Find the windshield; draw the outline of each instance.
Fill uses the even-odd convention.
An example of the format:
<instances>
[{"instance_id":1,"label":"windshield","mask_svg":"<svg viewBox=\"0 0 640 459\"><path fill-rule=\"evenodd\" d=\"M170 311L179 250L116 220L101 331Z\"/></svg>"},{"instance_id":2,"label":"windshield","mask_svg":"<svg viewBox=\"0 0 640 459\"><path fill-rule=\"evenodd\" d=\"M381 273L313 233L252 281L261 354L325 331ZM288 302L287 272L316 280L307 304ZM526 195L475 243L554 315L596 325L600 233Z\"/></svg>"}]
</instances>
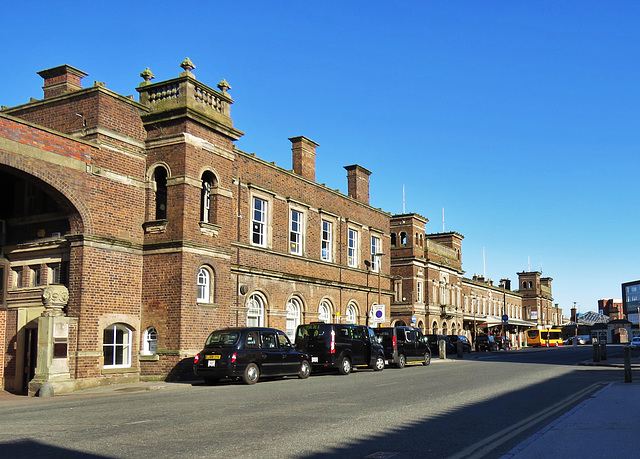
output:
<instances>
[{"instance_id":1,"label":"windshield","mask_svg":"<svg viewBox=\"0 0 640 459\"><path fill-rule=\"evenodd\" d=\"M313 341L320 340L324 340L325 335L329 330L329 326L324 324L308 324L306 325L302 325L298 327L297 332L296 340L308 340Z\"/></svg>"},{"instance_id":2,"label":"windshield","mask_svg":"<svg viewBox=\"0 0 640 459\"><path fill-rule=\"evenodd\" d=\"M212 347L221 346L225 347L230 346L234 346L238 341L240 335L240 331L219 330L221 331L215 331L210 334L204 346L210 346Z\"/></svg>"}]
</instances>

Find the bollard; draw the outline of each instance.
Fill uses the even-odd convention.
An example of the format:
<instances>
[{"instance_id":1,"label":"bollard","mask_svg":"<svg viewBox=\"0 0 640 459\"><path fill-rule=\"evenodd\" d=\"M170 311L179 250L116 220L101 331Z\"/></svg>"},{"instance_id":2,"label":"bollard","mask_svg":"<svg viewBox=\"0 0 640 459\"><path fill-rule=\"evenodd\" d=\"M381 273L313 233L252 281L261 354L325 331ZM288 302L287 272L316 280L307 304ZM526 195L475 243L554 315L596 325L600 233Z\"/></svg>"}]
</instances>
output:
<instances>
[{"instance_id":1,"label":"bollard","mask_svg":"<svg viewBox=\"0 0 640 459\"><path fill-rule=\"evenodd\" d=\"M463 357L463 345L461 341L459 339L456 345L457 357L457 358L462 359Z\"/></svg>"},{"instance_id":2,"label":"bollard","mask_svg":"<svg viewBox=\"0 0 640 459\"><path fill-rule=\"evenodd\" d=\"M600 346L597 344L599 343L594 343L593 346L593 362L600 362Z\"/></svg>"},{"instance_id":3,"label":"bollard","mask_svg":"<svg viewBox=\"0 0 640 459\"><path fill-rule=\"evenodd\" d=\"M625 383L631 383L632 381L631 361L630 360L630 346L625 346L624 349L624 373Z\"/></svg>"},{"instance_id":4,"label":"bollard","mask_svg":"<svg viewBox=\"0 0 640 459\"><path fill-rule=\"evenodd\" d=\"M600 359L603 360L607 360L607 353L606 342L600 342Z\"/></svg>"},{"instance_id":5,"label":"bollard","mask_svg":"<svg viewBox=\"0 0 640 459\"><path fill-rule=\"evenodd\" d=\"M438 344L439 346L439 358L442 359L446 359L446 341L444 340L439 340Z\"/></svg>"}]
</instances>

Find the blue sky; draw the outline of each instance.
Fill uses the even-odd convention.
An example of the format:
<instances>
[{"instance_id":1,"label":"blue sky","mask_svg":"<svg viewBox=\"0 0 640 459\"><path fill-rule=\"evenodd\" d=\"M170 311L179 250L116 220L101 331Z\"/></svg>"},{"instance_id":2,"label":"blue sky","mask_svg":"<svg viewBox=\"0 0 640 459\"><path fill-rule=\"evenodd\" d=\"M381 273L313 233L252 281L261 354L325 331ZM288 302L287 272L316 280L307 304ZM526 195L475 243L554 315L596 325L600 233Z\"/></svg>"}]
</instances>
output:
<instances>
[{"instance_id":1,"label":"blue sky","mask_svg":"<svg viewBox=\"0 0 640 459\"><path fill-rule=\"evenodd\" d=\"M246 133L236 146L290 170L291 164L290 136L304 135L319 143L316 160L316 181L346 193L346 165L358 163L371 171L370 204L391 213L403 212L403 184L405 189L405 210L428 217L427 232L442 232L445 213L445 230L463 233L463 266L467 277L483 273L497 281L504 276L516 280L518 271L539 270L553 279L553 297L567 316L574 301L582 312L596 310L598 298L621 297L620 283L640 279L638 179L640 172L640 2L628 1L332 1L139 2L119 1L66 4L28 0L0 4L3 25L0 29L0 105L14 106L42 96L40 70L67 63L90 74L82 81L85 87L99 80L118 93L136 95L140 72L148 66L160 81L178 76L180 63L187 55L194 62L196 78L213 88L224 77L232 87L234 125Z\"/></svg>"}]
</instances>

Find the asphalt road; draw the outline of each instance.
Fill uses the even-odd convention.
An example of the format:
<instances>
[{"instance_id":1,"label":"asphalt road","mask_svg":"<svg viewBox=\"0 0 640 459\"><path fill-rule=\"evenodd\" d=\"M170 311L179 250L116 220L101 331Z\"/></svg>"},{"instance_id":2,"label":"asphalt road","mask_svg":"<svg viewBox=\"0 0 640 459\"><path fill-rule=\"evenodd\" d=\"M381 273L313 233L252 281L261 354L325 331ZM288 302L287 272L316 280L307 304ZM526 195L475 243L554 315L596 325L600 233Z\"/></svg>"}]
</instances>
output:
<instances>
[{"instance_id":1,"label":"asphalt road","mask_svg":"<svg viewBox=\"0 0 640 459\"><path fill-rule=\"evenodd\" d=\"M300 458L349 457L358 458L446 458L499 457L609 382L622 379L622 369L577 366L578 362L592 357L590 345L554 349L526 349L521 351L466 354L463 360L438 361L429 366L408 366L404 369L388 368L381 372L359 370L345 377L332 374L313 375L307 380L288 378L260 382L252 387L236 382L214 386L181 384L165 390L95 396L56 397L14 406L0 406L0 458L166 458L217 458L221 457ZM609 355L622 350L609 345Z\"/></svg>"}]
</instances>

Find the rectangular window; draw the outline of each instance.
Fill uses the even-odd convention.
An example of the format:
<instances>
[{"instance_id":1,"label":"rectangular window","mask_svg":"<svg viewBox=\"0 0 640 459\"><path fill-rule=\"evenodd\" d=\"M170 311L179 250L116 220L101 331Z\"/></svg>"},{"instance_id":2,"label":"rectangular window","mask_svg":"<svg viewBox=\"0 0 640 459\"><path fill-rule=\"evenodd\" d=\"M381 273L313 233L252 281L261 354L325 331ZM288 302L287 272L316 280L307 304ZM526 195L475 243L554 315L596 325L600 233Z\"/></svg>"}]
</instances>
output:
<instances>
[{"instance_id":1,"label":"rectangular window","mask_svg":"<svg viewBox=\"0 0 640 459\"><path fill-rule=\"evenodd\" d=\"M372 271L377 273L380 268L381 256L375 256L381 253L381 241L379 237L371 236L371 255Z\"/></svg>"},{"instance_id":2,"label":"rectangular window","mask_svg":"<svg viewBox=\"0 0 640 459\"><path fill-rule=\"evenodd\" d=\"M303 225L303 213L292 209L290 215L290 253L297 255L302 255L302 247Z\"/></svg>"},{"instance_id":3,"label":"rectangular window","mask_svg":"<svg viewBox=\"0 0 640 459\"><path fill-rule=\"evenodd\" d=\"M352 229L348 229L348 266L353 267L358 267L358 232Z\"/></svg>"},{"instance_id":4,"label":"rectangular window","mask_svg":"<svg viewBox=\"0 0 640 459\"><path fill-rule=\"evenodd\" d=\"M259 198L253 197L252 216L252 244L264 247L266 246L266 234L267 212L267 201Z\"/></svg>"},{"instance_id":5,"label":"rectangular window","mask_svg":"<svg viewBox=\"0 0 640 459\"><path fill-rule=\"evenodd\" d=\"M22 271L23 271L22 267L15 267L17 268L12 268L12 284L14 288L22 288L23 286L22 275Z\"/></svg>"},{"instance_id":6,"label":"rectangular window","mask_svg":"<svg viewBox=\"0 0 640 459\"><path fill-rule=\"evenodd\" d=\"M30 267L31 275L31 286L40 286L41 284L41 270L40 266L32 266Z\"/></svg>"},{"instance_id":7,"label":"rectangular window","mask_svg":"<svg viewBox=\"0 0 640 459\"><path fill-rule=\"evenodd\" d=\"M326 220L322 220L322 229L321 252L321 259L325 261L332 261L332 223Z\"/></svg>"},{"instance_id":8,"label":"rectangular window","mask_svg":"<svg viewBox=\"0 0 640 459\"><path fill-rule=\"evenodd\" d=\"M417 302L421 303L423 302L422 293L422 282L420 281L418 281L417 286Z\"/></svg>"}]
</instances>

